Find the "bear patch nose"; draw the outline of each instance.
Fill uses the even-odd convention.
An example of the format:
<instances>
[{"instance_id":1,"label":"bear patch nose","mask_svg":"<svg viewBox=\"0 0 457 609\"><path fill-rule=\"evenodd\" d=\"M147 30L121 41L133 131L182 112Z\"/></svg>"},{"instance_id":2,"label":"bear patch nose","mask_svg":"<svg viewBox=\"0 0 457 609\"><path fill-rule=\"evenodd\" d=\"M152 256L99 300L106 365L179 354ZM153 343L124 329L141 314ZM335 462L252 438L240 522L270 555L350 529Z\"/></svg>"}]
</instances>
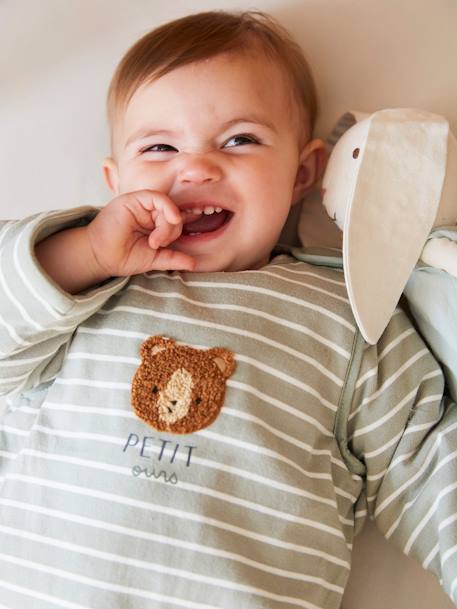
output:
<instances>
[{"instance_id":1,"label":"bear patch nose","mask_svg":"<svg viewBox=\"0 0 457 609\"><path fill-rule=\"evenodd\" d=\"M172 400L171 403L172 405L176 405L177 401L178 400Z\"/></svg>"}]
</instances>

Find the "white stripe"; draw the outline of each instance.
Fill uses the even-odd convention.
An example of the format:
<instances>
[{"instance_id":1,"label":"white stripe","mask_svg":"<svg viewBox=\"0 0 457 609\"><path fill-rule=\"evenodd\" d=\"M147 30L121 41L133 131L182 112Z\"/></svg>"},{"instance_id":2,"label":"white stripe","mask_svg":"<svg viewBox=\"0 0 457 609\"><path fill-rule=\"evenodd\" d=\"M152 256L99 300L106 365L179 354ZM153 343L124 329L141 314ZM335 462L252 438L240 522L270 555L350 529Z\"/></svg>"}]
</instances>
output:
<instances>
[{"instance_id":1,"label":"white stripe","mask_svg":"<svg viewBox=\"0 0 457 609\"><path fill-rule=\"evenodd\" d=\"M179 485L181 489L194 493L205 496L213 497L230 504L239 505L257 512L270 515L286 521L294 522L300 524L326 532L337 537L344 538L342 532L338 529L307 518L303 518L292 514L264 506L254 502L240 498L218 491L198 485L180 481ZM87 467L130 477L132 476L132 469L128 467L116 466L104 463L62 455L46 453L32 449L24 449L20 454L26 454L34 457L57 461L70 463L79 466ZM314 497L309 497L317 502L329 505L333 508L336 504L325 498ZM302 490L303 496L307 496L312 495ZM114 444L118 443L114 440L110 440ZM195 456L192 461L197 462ZM156 481L150 478L151 483ZM7 474L6 479L11 475ZM99 434L92 434L96 436Z\"/></svg>"},{"instance_id":2,"label":"white stripe","mask_svg":"<svg viewBox=\"0 0 457 609\"><path fill-rule=\"evenodd\" d=\"M5 525L0 525L0 529L6 533L17 537L74 552L92 557L159 573L174 577L181 578L227 589L250 593L267 598L290 598L277 595L273 595L264 589L220 578L208 576L191 571L171 567L135 558L123 556L110 552L98 550L77 544L58 540L50 537L16 529ZM321 586L328 590L342 594L345 588L327 582L322 578L309 575L303 575L293 572L293 578ZM292 573L283 571L285 573Z\"/></svg>"},{"instance_id":3,"label":"white stripe","mask_svg":"<svg viewBox=\"0 0 457 609\"><path fill-rule=\"evenodd\" d=\"M262 392L247 384L232 380L228 380L227 385L243 392L246 392L259 398L271 405L293 416L310 424L327 437L333 437L333 433L330 431L316 419L297 409L267 394ZM108 360L106 361L120 362L124 364L130 364L138 366L141 360L138 358L134 358L122 356L107 356L99 354L91 354L83 352L76 352L68 355L66 359L84 359L100 361ZM243 416L248 417L248 415L236 414L239 412L225 407L224 412L233 414L236 416ZM86 412L106 412L106 407L98 410L86 410ZM59 379L56 384L76 384L72 382L69 383L63 382ZM84 407L76 406L75 404L75 409L80 409L84 412ZM77 379L85 384L87 381L83 379ZM123 383L123 389L128 387ZM60 404L55 407L61 408ZM332 406L331 410L334 411Z\"/></svg>"},{"instance_id":4,"label":"white stripe","mask_svg":"<svg viewBox=\"0 0 457 609\"><path fill-rule=\"evenodd\" d=\"M400 411L404 408L404 406L410 402L417 393L417 387L416 387L408 394L394 407L387 413L382 417L379 418L374 422L365 426L355 430L350 440L354 438L359 437L368 433L382 425L396 415Z\"/></svg>"},{"instance_id":5,"label":"white stripe","mask_svg":"<svg viewBox=\"0 0 457 609\"><path fill-rule=\"evenodd\" d=\"M306 276L313 277L325 282L336 285L340 286L345 287L345 282L332 279L312 272L289 268L295 263L288 263L287 265L279 264L271 264L267 267L270 269L274 268L288 273L297 275L302 276ZM261 270L256 271L262 275L266 274L271 275L279 279L288 280L288 278L276 273L272 273L268 271ZM302 285L304 285L300 282L293 282Z\"/></svg>"},{"instance_id":6,"label":"white stripe","mask_svg":"<svg viewBox=\"0 0 457 609\"><path fill-rule=\"evenodd\" d=\"M435 557L437 554L439 550L439 544L437 543L427 556L422 563L422 567L426 569L428 568L431 562Z\"/></svg>"},{"instance_id":7,"label":"white stripe","mask_svg":"<svg viewBox=\"0 0 457 609\"><path fill-rule=\"evenodd\" d=\"M17 456L17 455L18 454L1 450L0 451L0 456L2 456L2 457L14 460Z\"/></svg>"},{"instance_id":8,"label":"white stripe","mask_svg":"<svg viewBox=\"0 0 457 609\"><path fill-rule=\"evenodd\" d=\"M291 486L263 476L215 461L211 461L192 455L192 461L210 469L226 472L248 480L263 484L271 489L280 489L286 492L307 498L336 508L336 501L313 494L308 491ZM238 440L226 438L213 433L216 440L223 441L231 445L236 445L255 453L259 453L276 460L287 464L297 470L306 477L318 479L331 479L328 475L307 471L291 460L274 451ZM126 439L94 433L65 431L57 430L36 424L33 429L41 432L52 437L61 437L105 442L116 445L126 446ZM180 487L191 491L195 489L202 494L208 494L217 493L217 491L205 490L201 487L181 482ZM147 446L148 450L154 453L160 452L161 446ZM185 462L187 457L178 453L174 459ZM119 473L132 473L130 469L121 468ZM100 464L100 469L112 469L106 464ZM29 454L30 449L21 452ZM61 455L62 460L67 458ZM354 501L354 497L349 497Z\"/></svg>"},{"instance_id":9,"label":"white stripe","mask_svg":"<svg viewBox=\"0 0 457 609\"><path fill-rule=\"evenodd\" d=\"M112 362L126 364L131 364L137 366L141 363L141 359L137 357L117 356L115 355L101 354L82 352L72 352L67 355L66 360L88 360L93 361Z\"/></svg>"},{"instance_id":10,"label":"white stripe","mask_svg":"<svg viewBox=\"0 0 457 609\"><path fill-rule=\"evenodd\" d=\"M359 389L362 384L369 378L377 374L379 364L384 357L407 337L415 332L414 328L409 328L390 343L384 349L379 355L377 363L374 367L365 373L357 382L355 388Z\"/></svg>"},{"instance_id":11,"label":"white stripe","mask_svg":"<svg viewBox=\"0 0 457 609\"><path fill-rule=\"evenodd\" d=\"M404 547L404 551L408 556L412 546L420 533L434 514L442 498L453 491L457 489L457 482L447 486L440 491L437 496L433 503L423 518L416 527L411 534L407 542ZM457 455L457 451L455 451L453 455Z\"/></svg>"},{"instance_id":12,"label":"white stripe","mask_svg":"<svg viewBox=\"0 0 457 609\"><path fill-rule=\"evenodd\" d=\"M298 380L284 373L276 368L272 367L246 356L240 354L236 354L235 360L245 362L263 371L268 373L275 378L279 378L290 384L295 386L311 395L319 400L320 404L324 406L333 412L337 412L337 406L327 400L317 391L309 385ZM228 379L226 383L230 385L232 380ZM338 380L338 385L343 382Z\"/></svg>"},{"instance_id":13,"label":"white stripe","mask_svg":"<svg viewBox=\"0 0 457 609\"><path fill-rule=\"evenodd\" d=\"M450 587L449 595L454 602L455 605L454 592L455 588L457 585L457 577L452 580L452 583ZM440 580L440 585L442 585L442 580Z\"/></svg>"},{"instance_id":14,"label":"white stripe","mask_svg":"<svg viewBox=\"0 0 457 609\"><path fill-rule=\"evenodd\" d=\"M0 245L11 228L16 225L19 224L18 221L13 220L5 222L1 227L0 230ZM1 248L0 251L0 257L3 252L3 248Z\"/></svg>"},{"instance_id":15,"label":"white stripe","mask_svg":"<svg viewBox=\"0 0 457 609\"><path fill-rule=\"evenodd\" d=\"M231 445L237 445L244 449L284 462L305 476L312 479L331 480L331 475L327 473L313 472L304 469L295 462L272 450L211 432L201 430L200 435L206 435L219 442ZM231 410L230 415L249 420L269 430L274 434L291 444L295 445L313 455L324 455L330 458L330 462L346 470L345 464L331 455L331 451L323 449L315 449L309 445L274 429L256 417L237 412L227 408L223 411ZM103 441L118 445L125 445L125 440L101 434L82 432L60 431L36 424L33 429L51 436ZM222 464L212 461L208 461L193 455L193 461L207 467L229 471L242 477L250 479L257 479L255 475L236 468L230 468ZM65 408L71 411L95 410L110 416L126 415L130 418L135 418L135 415L120 410L110 409L95 409L80 407L70 407ZM336 494L349 500L354 503L357 498L339 487L334 485L334 490ZM257 481L273 486L280 484L263 477L258 477ZM29 432L25 432L16 428L8 427L9 432L27 436ZM307 491L298 491L293 487L286 485L285 490L294 493L303 494ZM64 410L66 405L51 405L50 409ZM159 452L159 447L150 446L148 450ZM175 459L185 461L185 457L178 454ZM30 409L32 414L36 414L40 409ZM340 521L346 524L352 523L339 517ZM42 408L47 408L49 403L45 402ZM24 408L20 407L23 413Z\"/></svg>"},{"instance_id":16,"label":"white stripe","mask_svg":"<svg viewBox=\"0 0 457 609\"><path fill-rule=\"evenodd\" d=\"M198 432L198 435L205 437L217 442L224 443L257 453L269 456L272 451L264 447L251 444L235 438L221 435L206 428ZM331 458L331 462L341 466L341 464L347 473L346 465L340 460L333 458L330 450L326 449L317 449L303 442L295 441L289 436L289 437L293 443L297 442L297 446L315 456L323 455ZM349 495L354 502L356 498ZM295 467L299 467L296 464Z\"/></svg>"},{"instance_id":17,"label":"white stripe","mask_svg":"<svg viewBox=\"0 0 457 609\"><path fill-rule=\"evenodd\" d=\"M235 360L242 361L273 376L275 379L280 378L286 382L297 387L315 397L320 403L331 411L336 413L337 406L328 401L318 392L308 385L274 368L259 362L248 357L236 354ZM104 389L110 389L131 391L131 383L103 381L99 381L82 378L58 378L54 381L56 385L65 385L69 386L80 385L88 387L94 387ZM229 378L226 382L227 386L231 386L232 382Z\"/></svg>"},{"instance_id":18,"label":"white stripe","mask_svg":"<svg viewBox=\"0 0 457 609\"><path fill-rule=\"evenodd\" d=\"M349 304L349 299L343 296L338 295L333 292L324 289L312 284L307 283L303 281L292 280L292 279L267 271L263 270L258 272L264 275L272 276L281 281L293 284L298 285L306 289L318 292L324 294L342 302ZM334 282L340 285L344 285L344 283L338 282ZM307 274L310 275L310 273L299 273L303 275Z\"/></svg>"},{"instance_id":19,"label":"white stripe","mask_svg":"<svg viewBox=\"0 0 457 609\"><path fill-rule=\"evenodd\" d=\"M19 376L13 377L6 377L2 379L0 379L0 385L7 385L13 383L15 383L24 379L26 379L31 375L31 371L29 371Z\"/></svg>"},{"instance_id":20,"label":"white stripe","mask_svg":"<svg viewBox=\"0 0 457 609\"><path fill-rule=\"evenodd\" d=\"M416 330L413 328L409 328L396 337L393 341L386 346L379 356L379 361L381 361L384 357L404 340L409 336L416 333ZM396 313L398 314L400 311L397 309Z\"/></svg>"},{"instance_id":21,"label":"white stripe","mask_svg":"<svg viewBox=\"0 0 457 609\"><path fill-rule=\"evenodd\" d=\"M454 423L442 431L439 432L432 446L429 450L425 460L421 468L414 477L407 480L402 487L398 488L395 493L386 498L376 511L375 517L379 515L382 511L388 505L402 492L402 489L406 488L422 475L424 471L428 468L430 461L434 458L435 454L439 447L444 436L457 428L457 423ZM427 477L429 478L443 466L448 462L450 457L452 457L456 453L451 453L436 465L432 473ZM403 508L400 518L405 510Z\"/></svg>"},{"instance_id":22,"label":"white stripe","mask_svg":"<svg viewBox=\"0 0 457 609\"><path fill-rule=\"evenodd\" d=\"M305 326L281 317L275 316L260 310L250 307L225 303L209 303L192 299L184 295L177 292L160 292L135 285L131 285L126 288L126 291L133 290L141 292L157 298L165 298L182 300L200 308L207 308L211 310L218 309L225 311L238 311L260 318L266 319L272 322L290 329L292 329L311 337L320 343L330 348L347 359L350 359L350 353L331 340L327 339ZM110 310L116 310L117 306Z\"/></svg>"},{"instance_id":23,"label":"white stripe","mask_svg":"<svg viewBox=\"0 0 457 609\"><path fill-rule=\"evenodd\" d=\"M95 310L109 298L105 294L113 295L123 289L131 279L130 275L123 278L119 277L111 280L107 287L98 287L92 296L87 295L81 296L74 295L73 300L79 305L85 306L89 303L94 310ZM93 300L96 304L91 304Z\"/></svg>"},{"instance_id":24,"label":"white stripe","mask_svg":"<svg viewBox=\"0 0 457 609\"><path fill-rule=\"evenodd\" d=\"M386 498L382 504L377 509L375 515L376 517L400 494L417 479L423 474L434 457L436 451L440 446L442 438L448 433L457 428L457 421L443 431L439 432L432 447L431 447L421 468L400 487L396 489L396 491ZM445 459L437 464L429 478L445 464L450 458L454 458L457 451L446 456ZM403 508L402 513L405 511Z\"/></svg>"},{"instance_id":25,"label":"white stripe","mask_svg":"<svg viewBox=\"0 0 457 609\"><path fill-rule=\"evenodd\" d=\"M364 453L364 459L370 459L375 457L389 449L393 445L397 443L403 435L403 430L402 430L390 440L387 442L383 441L383 442L379 448L369 452ZM367 480L375 480L383 476L386 470L380 473L382 474L371 475L367 476Z\"/></svg>"},{"instance_id":26,"label":"white stripe","mask_svg":"<svg viewBox=\"0 0 457 609\"><path fill-rule=\"evenodd\" d=\"M226 333L247 337L289 354L296 358L306 362L335 383L339 387L343 386L343 381L330 371L317 360L299 351L288 346L273 340L263 335L244 329L199 319L178 315L123 305L118 305L109 310L101 309L96 314L111 315L115 311L121 311L139 315L143 317L150 316L158 319L170 321L220 330Z\"/></svg>"},{"instance_id":27,"label":"white stripe","mask_svg":"<svg viewBox=\"0 0 457 609\"><path fill-rule=\"evenodd\" d=\"M302 307L317 311L342 325L355 333L356 327L345 319L323 307L310 303L294 296L283 294L279 292L260 287L234 283L203 281L186 281L179 275L156 274L155 277L162 277L172 281L179 281L187 286L217 289L223 288L233 290L240 290L244 292L250 292L264 294L280 300L296 304ZM151 278L148 274L145 275Z\"/></svg>"},{"instance_id":28,"label":"white stripe","mask_svg":"<svg viewBox=\"0 0 457 609\"><path fill-rule=\"evenodd\" d=\"M4 431L8 433L10 433L14 435L28 436L30 432L29 430L27 431L22 430L6 425L0 425L0 431Z\"/></svg>"},{"instance_id":29,"label":"white stripe","mask_svg":"<svg viewBox=\"0 0 457 609\"><path fill-rule=\"evenodd\" d=\"M335 458L332 454L330 450L322 449L316 449L302 441L277 430L256 417L248 415L241 411L237 411L229 407L224 407L223 412L228 415L249 420L267 429L273 434L285 441L308 452L313 455L324 455L330 458L331 463L340 467L347 473L346 464L340 459ZM53 410L102 415L112 417L119 416L119 417L136 419L136 415L131 411L126 411L121 409L102 407L90 407L67 403L57 403L46 401L41 408ZM231 443L232 440L223 436L219 436L221 442ZM307 415L304 415L304 420L307 420ZM198 433L203 435L203 430ZM245 390L249 390L247 385ZM331 433L329 437L334 437ZM354 479L358 480L357 475Z\"/></svg>"},{"instance_id":30,"label":"white stripe","mask_svg":"<svg viewBox=\"0 0 457 609\"><path fill-rule=\"evenodd\" d=\"M115 408L91 406L82 406L77 404L52 402L50 401L45 401L41 407L43 409L72 412L103 415L111 417L119 417L135 419L137 418L133 411L127 411L121 408Z\"/></svg>"},{"instance_id":31,"label":"white stripe","mask_svg":"<svg viewBox=\"0 0 457 609\"><path fill-rule=\"evenodd\" d=\"M127 330L123 330L112 328L108 329L104 328L94 328L88 327L81 325L78 329L79 334L106 335L118 336L118 337L138 339L142 341L150 337L150 333L135 332Z\"/></svg>"},{"instance_id":32,"label":"white stripe","mask_svg":"<svg viewBox=\"0 0 457 609\"><path fill-rule=\"evenodd\" d=\"M14 295L9 288L5 279L2 271L0 274L0 282L3 288L5 293L8 297L10 301L14 304L21 315L27 322L31 326L35 329L40 331L44 330L44 327L31 318L21 303ZM21 232L17 238L15 243L14 250L15 251L21 237L28 229L27 225ZM16 269L13 269L13 273L15 274Z\"/></svg>"},{"instance_id":33,"label":"white stripe","mask_svg":"<svg viewBox=\"0 0 457 609\"><path fill-rule=\"evenodd\" d=\"M443 565L447 560L449 558L457 552L457 545L454 545L445 552L442 557L441 561L441 565Z\"/></svg>"},{"instance_id":34,"label":"white stripe","mask_svg":"<svg viewBox=\"0 0 457 609\"><path fill-rule=\"evenodd\" d=\"M0 504L12 507L50 516L54 518L59 518L67 522L73 522L94 528L166 545L199 553L224 558L247 565L265 572L280 576L305 581L309 580L307 575L274 567L248 558L242 555L216 548L158 534L106 522L106 520L99 520L61 511L8 499L0 499ZM351 568L348 562L331 555L312 548L307 548L309 556L318 557L331 563L336 564L346 569Z\"/></svg>"},{"instance_id":35,"label":"white stripe","mask_svg":"<svg viewBox=\"0 0 457 609\"><path fill-rule=\"evenodd\" d=\"M254 395L274 407L286 413L310 424L318 430L323 435L330 438L334 437L333 433L316 419L301 411L271 396L266 394L247 384L236 381L231 381L230 386ZM247 413L240 411L236 411L230 408L224 407L224 412L229 412L236 416L248 417ZM269 430L274 430L270 426Z\"/></svg>"},{"instance_id":36,"label":"white stripe","mask_svg":"<svg viewBox=\"0 0 457 609\"><path fill-rule=\"evenodd\" d=\"M187 520L216 527L224 531L229 531L241 536L256 540L266 544L305 554L309 554L309 548L281 540L230 524L226 522L207 517L201 514L191 513L167 506L156 505L148 501L142 501L123 496L69 484L57 482L35 477L11 473L7 475L7 479L19 481L29 484L35 484L68 492L105 500L109 503L118 503L168 516L175 517L181 526L183 521Z\"/></svg>"},{"instance_id":37,"label":"white stripe","mask_svg":"<svg viewBox=\"0 0 457 609\"><path fill-rule=\"evenodd\" d=\"M66 386L82 385L88 387L95 387L103 389L114 389L130 391L131 387L131 383L114 382L102 381L97 381L84 378L57 378L55 382L56 385L68 385Z\"/></svg>"},{"instance_id":38,"label":"white stripe","mask_svg":"<svg viewBox=\"0 0 457 609\"><path fill-rule=\"evenodd\" d=\"M37 362L45 361L46 359L55 355L55 350L44 355L35 357L19 359L16 359L8 361L0 361L0 368L19 366L32 363ZM31 346L33 343L26 343Z\"/></svg>"},{"instance_id":39,"label":"white stripe","mask_svg":"<svg viewBox=\"0 0 457 609\"><path fill-rule=\"evenodd\" d=\"M425 356L429 354L429 350L425 348L420 351L416 353L399 368L397 369L395 373L386 380L376 392L369 396L363 399L361 406L362 407L369 403L378 397L384 390L393 385L396 380L409 368L420 359ZM420 380L425 380L424 378Z\"/></svg>"},{"instance_id":40,"label":"white stripe","mask_svg":"<svg viewBox=\"0 0 457 609\"><path fill-rule=\"evenodd\" d=\"M27 231L23 231L16 241L13 252L15 267L24 285L32 295L54 319L59 320L62 318L62 314L54 309L41 295L33 286L24 272L20 263L18 253L18 249L20 245L22 236ZM39 330L44 330L44 327L40 324L33 324ZM30 299L24 295L22 299L27 300ZM30 319L28 315L26 316ZM41 215L39 219L41 219Z\"/></svg>"},{"instance_id":41,"label":"white stripe","mask_svg":"<svg viewBox=\"0 0 457 609\"><path fill-rule=\"evenodd\" d=\"M424 349L408 360L395 374L388 378L376 392L365 398L363 400L359 407L348 417L348 421L352 420L361 410L366 404L379 397L382 392L396 381L401 374L418 359L424 355L429 354L429 350ZM428 373L418 380L417 388L425 381L429 380L442 375L442 370L438 368L430 373Z\"/></svg>"},{"instance_id":42,"label":"white stripe","mask_svg":"<svg viewBox=\"0 0 457 609\"><path fill-rule=\"evenodd\" d=\"M36 590L30 590L24 587L15 585L7 582L3 580L0 580L0 585L9 590L28 596L30 596L34 599L39 599L56 605L62 608L69 609L94 609L84 605L85 606L75 603L66 601L57 597L53 594L52 596L42 593Z\"/></svg>"},{"instance_id":43,"label":"white stripe","mask_svg":"<svg viewBox=\"0 0 457 609\"><path fill-rule=\"evenodd\" d=\"M44 573L62 577L68 580L77 582L113 592L117 592L150 599L155 600L165 601L170 604L192 609L214 609L214 607L208 605L157 594L140 589L104 582L87 577L68 572L60 569L39 565L31 561L17 558L0 553L0 559L10 562L19 566L36 570ZM33 591L32 596L38 596L41 594ZM8 587L6 583L3 586ZM19 586L15 588L21 589Z\"/></svg>"},{"instance_id":44,"label":"white stripe","mask_svg":"<svg viewBox=\"0 0 457 609\"><path fill-rule=\"evenodd\" d=\"M437 418L422 424L413 425L408 427L405 431L402 430L387 443L385 443L385 439L379 448L371 452L365 453L365 458L371 458L383 453L387 450L401 438L411 434L426 430L430 430L442 419L441 413ZM416 452L414 450L399 456L392 460L388 467L378 474L371 476L367 476L367 479L374 480L384 476L387 471L391 471L399 464L410 458ZM433 402L442 397L440 393L435 395L420 400L415 406L416 410L420 404L422 405L428 402Z\"/></svg>"},{"instance_id":45,"label":"white stripe","mask_svg":"<svg viewBox=\"0 0 457 609\"><path fill-rule=\"evenodd\" d=\"M14 342L23 346L30 346L33 344L21 338L16 332L14 326L6 322L0 314L0 325L4 327ZM2 357L6 357L8 356L7 352L6 354L2 353ZM0 277L1 275L1 269L0 271Z\"/></svg>"}]
</instances>

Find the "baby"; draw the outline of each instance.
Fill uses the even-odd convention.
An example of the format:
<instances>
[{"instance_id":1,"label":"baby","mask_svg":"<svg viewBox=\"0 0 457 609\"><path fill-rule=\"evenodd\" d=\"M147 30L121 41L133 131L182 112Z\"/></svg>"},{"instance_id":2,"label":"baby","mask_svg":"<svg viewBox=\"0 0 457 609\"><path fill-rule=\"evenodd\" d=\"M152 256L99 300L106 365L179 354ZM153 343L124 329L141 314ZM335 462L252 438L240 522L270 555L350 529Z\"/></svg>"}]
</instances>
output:
<instances>
[{"instance_id":1,"label":"baby","mask_svg":"<svg viewBox=\"0 0 457 609\"><path fill-rule=\"evenodd\" d=\"M299 48L273 19L259 13L207 12L170 22L141 38L123 58L112 80L108 98L113 154L103 162L104 177L115 198L100 210L92 206L47 213L2 225L0 275L4 294L0 303L1 386L10 403L0 430L0 603L9 609L65 607L74 609L265 608L337 609L340 605L350 567L353 538L369 515L386 535L436 573L452 598L457 584L456 476L457 415L444 394L443 373L402 310L398 309L377 346L365 344L351 315L339 258L327 264L300 249L275 246L292 205L299 201L321 177L326 161L323 141L311 139L317 107L312 76Z\"/></svg>"}]
</instances>

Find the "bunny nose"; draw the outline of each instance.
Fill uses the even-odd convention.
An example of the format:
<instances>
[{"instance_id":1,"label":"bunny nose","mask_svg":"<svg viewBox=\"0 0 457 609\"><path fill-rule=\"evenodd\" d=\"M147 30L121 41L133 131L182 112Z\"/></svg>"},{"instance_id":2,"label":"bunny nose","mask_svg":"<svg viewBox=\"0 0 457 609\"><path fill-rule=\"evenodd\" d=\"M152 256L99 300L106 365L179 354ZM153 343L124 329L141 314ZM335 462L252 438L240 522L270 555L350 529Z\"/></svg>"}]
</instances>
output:
<instances>
[{"instance_id":1,"label":"bunny nose","mask_svg":"<svg viewBox=\"0 0 457 609\"><path fill-rule=\"evenodd\" d=\"M177 404L177 400L172 400L171 403L173 406Z\"/></svg>"}]
</instances>

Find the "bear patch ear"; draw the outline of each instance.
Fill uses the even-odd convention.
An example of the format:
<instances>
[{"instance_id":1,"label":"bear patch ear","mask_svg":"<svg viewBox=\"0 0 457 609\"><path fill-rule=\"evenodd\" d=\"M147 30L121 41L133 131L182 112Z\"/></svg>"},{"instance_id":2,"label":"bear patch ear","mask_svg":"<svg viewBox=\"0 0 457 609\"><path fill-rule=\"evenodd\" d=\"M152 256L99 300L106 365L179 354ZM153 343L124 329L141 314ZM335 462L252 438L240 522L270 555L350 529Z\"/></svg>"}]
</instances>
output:
<instances>
[{"instance_id":1,"label":"bear patch ear","mask_svg":"<svg viewBox=\"0 0 457 609\"><path fill-rule=\"evenodd\" d=\"M230 377L233 372L235 367L235 363L233 353L225 349L221 348L213 348L208 351L208 354L213 360L222 373L224 378Z\"/></svg>"},{"instance_id":2,"label":"bear patch ear","mask_svg":"<svg viewBox=\"0 0 457 609\"><path fill-rule=\"evenodd\" d=\"M162 336L154 336L145 340L142 344L140 350L141 359L143 360L147 359L151 356L161 351L172 348L176 343L176 341Z\"/></svg>"}]
</instances>

